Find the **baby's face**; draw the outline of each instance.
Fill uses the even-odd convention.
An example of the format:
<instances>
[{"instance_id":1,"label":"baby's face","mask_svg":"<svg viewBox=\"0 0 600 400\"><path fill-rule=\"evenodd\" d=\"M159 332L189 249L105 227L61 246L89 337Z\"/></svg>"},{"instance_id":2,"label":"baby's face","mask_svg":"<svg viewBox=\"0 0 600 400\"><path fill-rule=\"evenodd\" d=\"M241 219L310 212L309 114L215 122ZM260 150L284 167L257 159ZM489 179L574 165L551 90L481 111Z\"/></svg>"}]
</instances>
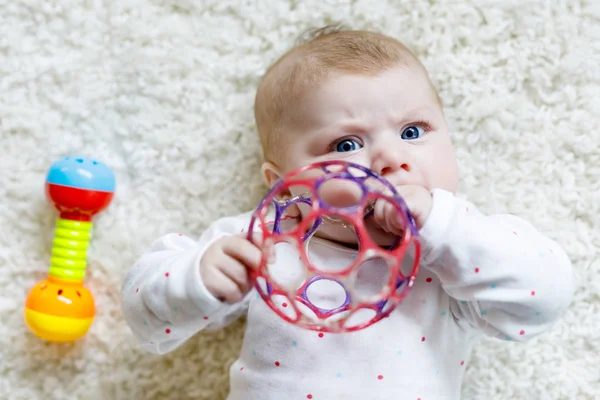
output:
<instances>
[{"instance_id":1,"label":"baby's face","mask_svg":"<svg viewBox=\"0 0 600 400\"><path fill-rule=\"evenodd\" d=\"M455 193L458 182L458 171L454 152L441 106L424 73L415 68L398 67L375 76L337 74L309 93L289 111L287 123L282 126L284 144L277 175L282 176L302 166L325 160L342 160L362 165L383 176L394 186L417 185L428 189L441 188ZM346 229L331 226L321 232L322 236L348 243L355 241L355 236ZM393 237L368 224L367 228L375 241L381 245L391 243ZM292 195L299 195L295 191L302 190L291 187ZM340 200L341 192L332 195Z\"/></svg>"},{"instance_id":2,"label":"baby's face","mask_svg":"<svg viewBox=\"0 0 600 400\"><path fill-rule=\"evenodd\" d=\"M290 112L288 122L282 126L285 141L279 173L283 175L302 166L325 160L342 160L360 164L383 176L395 186L406 185L418 185L427 189L442 188L455 193L458 182L458 173L455 155L442 109L424 73L415 68L398 67L374 76L353 75L340 73L333 76L306 95Z\"/></svg>"}]
</instances>

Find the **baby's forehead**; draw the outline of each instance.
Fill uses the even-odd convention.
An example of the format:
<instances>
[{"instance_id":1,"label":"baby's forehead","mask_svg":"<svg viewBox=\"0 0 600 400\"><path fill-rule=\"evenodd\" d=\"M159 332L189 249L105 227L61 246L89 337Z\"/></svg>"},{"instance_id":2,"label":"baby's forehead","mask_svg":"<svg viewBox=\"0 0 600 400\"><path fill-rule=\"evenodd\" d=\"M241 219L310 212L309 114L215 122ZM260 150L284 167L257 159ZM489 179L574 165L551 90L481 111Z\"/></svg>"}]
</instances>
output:
<instances>
[{"instance_id":1,"label":"baby's forehead","mask_svg":"<svg viewBox=\"0 0 600 400\"><path fill-rule=\"evenodd\" d=\"M316 58L310 52L306 53L299 49L295 49L282 57L279 61L269 68L263 79L263 83L270 82L275 83L275 88L282 91L292 89L306 88L308 89L317 87L327 80L338 78L342 76L376 76L386 71L396 68L402 68L421 72L426 74L426 70L419 60L411 53L407 53L403 58L394 61L388 60L377 63L372 60L357 57L353 60L346 60L346 62L337 62L328 58ZM331 58L335 58L332 53Z\"/></svg>"},{"instance_id":2,"label":"baby's forehead","mask_svg":"<svg viewBox=\"0 0 600 400\"><path fill-rule=\"evenodd\" d=\"M372 104L386 107L393 102L395 108L412 108L441 106L437 92L431 83L429 77L425 71L413 66L400 66L372 74L366 74L344 71L329 71L312 85L308 85L303 89L302 93L289 101L282 117L282 121L286 121L289 117L306 118L306 113L326 111L332 106L337 105L340 109L350 110L354 107L363 107Z\"/></svg>"},{"instance_id":3,"label":"baby's forehead","mask_svg":"<svg viewBox=\"0 0 600 400\"><path fill-rule=\"evenodd\" d=\"M270 67L261 80L255 97L255 118L264 153L269 153L276 144L281 133L281 125L291 116L290 112L300 101L334 76L342 74L355 75L374 75L398 66L422 71L427 76L426 70L418 59L409 49L396 39L378 33L362 31L343 31L322 36L292 49L285 54Z\"/></svg>"}]
</instances>

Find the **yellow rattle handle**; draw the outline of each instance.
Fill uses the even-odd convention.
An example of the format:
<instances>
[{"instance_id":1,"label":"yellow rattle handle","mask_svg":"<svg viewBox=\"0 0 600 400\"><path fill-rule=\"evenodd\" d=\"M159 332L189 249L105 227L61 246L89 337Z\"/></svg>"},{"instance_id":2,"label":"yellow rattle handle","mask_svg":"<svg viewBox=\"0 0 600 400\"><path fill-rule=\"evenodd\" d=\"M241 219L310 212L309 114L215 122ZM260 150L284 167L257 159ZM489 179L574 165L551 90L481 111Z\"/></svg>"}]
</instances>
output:
<instances>
[{"instance_id":1,"label":"yellow rattle handle","mask_svg":"<svg viewBox=\"0 0 600 400\"><path fill-rule=\"evenodd\" d=\"M84 278L87 265L87 250L91 235L92 222L66 220L59 218L57 222L53 244L50 270L48 275L54 278L82 282Z\"/></svg>"}]
</instances>

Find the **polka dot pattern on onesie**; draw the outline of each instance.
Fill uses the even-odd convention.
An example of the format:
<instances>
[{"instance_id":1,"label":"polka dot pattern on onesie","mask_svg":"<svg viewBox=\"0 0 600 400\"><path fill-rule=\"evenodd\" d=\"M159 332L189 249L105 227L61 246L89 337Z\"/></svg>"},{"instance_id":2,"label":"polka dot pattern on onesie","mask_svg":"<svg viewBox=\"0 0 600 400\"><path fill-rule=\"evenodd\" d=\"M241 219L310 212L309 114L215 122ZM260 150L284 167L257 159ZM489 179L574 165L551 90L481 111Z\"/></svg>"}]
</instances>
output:
<instances>
[{"instance_id":1,"label":"polka dot pattern on onesie","mask_svg":"<svg viewBox=\"0 0 600 400\"><path fill-rule=\"evenodd\" d=\"M503 280L498 280L499 284L496 283L490 280L488 275L495 273L487 264L476 266L478 264L474 263L470 265L462 265L463 270L468 279L471 279L477 283L481 283L488 288L494 289L498 286L502 291L505 285ZM385 369L379 370L373 368L370 372L366 372L372 384L378 384L381 391L387 385L394 381L397 377L393 376L389 378L391 372ZM507 329L509 336L499 335L497 337L502 338L504 337L506 341L510 341L526 334L525 330L520 328L525 326L514 326ZM343 366L337 371L336 365L332 365L333 368L327 372L328 378L347 379L351 375ZM289 368L290 364L285 358L278 359L281 355L272 357L266 357L266 363L270 365L270 368L279 368L281 365L280 359L284 359L285 366L277 371L279 372ZM432 336L428 334L438 332L423 331L411 334L412 340L418 340L417 334L421 333L421 342L424 343L427 341L426 337L430 337L428 343L435 343L437 339L436 335ZM521 287L520 290L521 291L520 295L533 301L538 299L531 299L530 296L543 296L543 294L539 294L534 287ZM309 390L313 390L316 388L304 387L305 392L300 395L301 399L304 395L306 399L314 399L316 394L317 399L314 400L323 400L318 397L324 394L316 392L309 393ZM430 284L429 286L425 285L423 286L431 288L440 283L440 281L436 275L426 276L419 278ZM452 360L453 369L457 370L461 369L463 372L466 365L466 360L461 360L458 356ZM471 303L465 300L459 300L451 297L451 300L463 305L469 304L477 306L480 304L476 302L477 297L468 297L468 299ZM300 342L300 347L298 347L298 341L289 339L288 346L294 347L296 349L288 349L291 351L297 351L304 347L308 347L306 343ZM398 356L402 356L397 361L401 362L409 359L411 352L407 350L407 354L403 356L403 351L392 348L388 351L395 352ZM458 322L459 318L455 317L446 304L446 310L438 309L440 317L451 316ZM324 339L325 335L324 332L311 333L317 337L324 340L317 342L326 345L328 340L332 340L333 336L328 334L328 338ZM435 368L429 370L428 374L434 372L438 380L441 373L442 377L449 372L442 368L442 375L438 366ZM162 328L164 333L162 334L170 335L173 329L177 330L174 336L178 336L180 334L176 326L167 328ZM157 275L163 274L165 278L169 278L171 272L166 272L163 270L159 270ZM488 310L484 309L480 309L479 312L481 317L488 316ZM491 308L491 316L495 318L498 314L498 311L493 308ZM540 258L544 256L544 253L535 249L533 251L533 255L539 254ZM530 317L535 312L536 317L542 314L538 311L533 310L529 311ZM281 306L285 308L291 305L289 302L281 302ZM137 294L141 288L138 287L131 287L130 292L133 288ZM374 367L371 361L367 360L366 362L370 367ZM176 312L178 312L177 306L172 306L171 309ZM528 328L529 335L533 335L535 332ZM240 366L238 371L244 371L245 366ZM552 252L552 249L542 249L548 254L548 252ZM432 286L433 276L436 276L436 282ZM252 351L252 356L257 357L256 351ZM148 327L148 322L144 319L143 324ZM315 357L320 357L317 355L311 356L311 360L315 360ZM383 337L379 337L378 341L384 341ZM134 282L128 281L129 285L132 286ZM203 319L208 320L209 316L204 316ZM518 236L518 232L513 232L511 233ZM168 281L163 281L163 285L166 285ZM504 233L510 236L510 231ZM415 400L425 400L420 397ZM379 383L377 382L385 380L386 382ZM356 260L356 254L352 257ZM467 320L472 314L468 314ZM520 239L518 238L514 238L515 241ZM339 384L343 384L345 383L340 381ZM260 295L255 296L260 299ZM424 346L429 346L429 344L424 344ZM338 394L341 399L342 394ZM443 322L447 322L445 321L439 321L438 323ZM467 207L466 209L467 213L469 210ZM165 341L170 338L164 338ZM272 386L270 382L268 386ZM493 274L491 279L494 279ZM244 229L240 232L243 233ZM490 305L487 307L493 307ZM313 340L315 336L312 336ZM297 338L295 339L302 340Z\"/></svg>"}]
</instances>

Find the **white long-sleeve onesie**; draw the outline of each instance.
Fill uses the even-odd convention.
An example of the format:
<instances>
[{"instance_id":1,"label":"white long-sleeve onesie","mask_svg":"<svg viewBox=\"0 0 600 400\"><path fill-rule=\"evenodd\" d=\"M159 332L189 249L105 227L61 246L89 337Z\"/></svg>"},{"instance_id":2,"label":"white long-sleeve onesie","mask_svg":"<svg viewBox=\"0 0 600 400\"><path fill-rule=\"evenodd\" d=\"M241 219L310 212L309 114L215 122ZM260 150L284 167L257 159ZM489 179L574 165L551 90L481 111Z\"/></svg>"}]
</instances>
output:
<instances>
[{"instance_id":1,"label":"white long-sleeve onesie","mask_svg":"<svg viewBox=\"0 0 600 400\"><path fill-rule=\"evenodd\" d=\"M200 278L199 263L208 246L220 237L239 233L248 229L251 213L218 220L196 241L178 234L169 234L157 239L128 273L122 286L123 308L126 320L144 348L151 352L162 354L173 350L201 330L221 328L243 313L248 312L246 331L240 357L231 367L229 400L327 400L342 399L411 400L458 399L463 374L474 340L482 334L504 340L525 341L547 330L561 315L571 301L573 291L571 265L565 253L556 243L539 233L526 221L511 215L485 216L470 203L437 188L433 193L433 208L420 236L423 247L420 271L416 283L403 302L385 319L361 331L341 334L318 333L289 324L277 316L253 290L239 304L231 305L223 304L208 293ZM314 256L324 259L352 257L353 250L322 241L316 241L310 249Z\"/></svg>"}]
</instances>

